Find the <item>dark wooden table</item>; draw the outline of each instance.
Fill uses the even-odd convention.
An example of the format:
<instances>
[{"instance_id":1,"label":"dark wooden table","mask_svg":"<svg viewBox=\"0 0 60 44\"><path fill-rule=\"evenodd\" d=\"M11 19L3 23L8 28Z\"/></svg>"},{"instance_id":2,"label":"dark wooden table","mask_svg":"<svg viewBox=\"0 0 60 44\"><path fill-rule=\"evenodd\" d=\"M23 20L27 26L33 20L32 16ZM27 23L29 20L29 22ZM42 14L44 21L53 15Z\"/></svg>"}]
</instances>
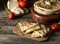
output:
<instances>
[{"instance_id":1,"label":"dark wooden table","mask_svg":"<svg viewBox=\"0 0 60 44\"><path fill-rule=\"evenodd\" d=\"M0 11L0 44L60 44L60 31L54 32L53 33L49 39L50 40L48 40L44 42L32 41L34 40L23 38L13 33L12 30L16 24L21 20L19 19L26 18L30 18L30 17L29 13L27 16L27 13L24 17L23 15L22 18L20 18L13 20L8 20L7 16L8 16L7 12L5 10L1 10L3 11Z\"/></svg>"}]
</instances>

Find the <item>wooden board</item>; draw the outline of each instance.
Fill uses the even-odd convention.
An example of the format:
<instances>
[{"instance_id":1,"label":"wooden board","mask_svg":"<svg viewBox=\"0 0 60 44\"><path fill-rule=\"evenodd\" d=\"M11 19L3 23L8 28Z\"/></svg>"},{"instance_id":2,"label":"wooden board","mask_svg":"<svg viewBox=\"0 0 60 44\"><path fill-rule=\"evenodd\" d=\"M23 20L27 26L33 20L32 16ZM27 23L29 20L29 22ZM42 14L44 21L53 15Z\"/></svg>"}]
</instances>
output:
<instances>
[{"instance_id":1,"label":"wooden board","mask_svg":"<svg viewBox=\"0 0 60 44\"><path fill-rule=\"evenodd\" d=\"M25 34L22 32L21 31L19 25L17 24L13 30L13 34L14 33L21 36L21 37L30 39L38 41L44 41L48 39L51 33L52 32L49 33L47 37L35 38L31 37L31 34Z\"/></svg>"}]
</instances>

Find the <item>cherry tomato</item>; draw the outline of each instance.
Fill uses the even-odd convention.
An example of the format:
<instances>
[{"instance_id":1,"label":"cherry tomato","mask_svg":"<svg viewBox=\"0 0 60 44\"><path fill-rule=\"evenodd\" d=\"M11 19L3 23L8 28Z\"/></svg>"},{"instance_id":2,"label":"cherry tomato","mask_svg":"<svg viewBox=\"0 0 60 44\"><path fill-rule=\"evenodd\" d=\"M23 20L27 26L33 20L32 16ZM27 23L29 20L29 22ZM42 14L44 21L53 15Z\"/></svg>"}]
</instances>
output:
<instances>
[{"instance_id":1,"label":"cherry tomato","mask_svg":"<svg viewBox=\"0 0 60 44\"><path fill-rule=\"evenodd\" d=\"M8 17L9 20L11 20L15 18L14 12L13 14L11 11Z\"/></svg>"},{"instance_id":2,"label":"cherry tomato","mask_svg":"<svg viewBox=\"0 0 60 44\"><path fill-rule=\"evenodd\" d=\"M24 8L28 5L28 1L26 0L21 0L23 1L19 1L19 6L23 8Z\"/></svg>"},{"instance_id":3,"label":"cherry tomato","mask_svg":"<svg viewBox=\"0 0 60 44\"><path fill-rule=\"evenodd\" d=\"M56 23L55 23L51 25L52 30L60 30L60 25Z\"/></svg>"}]
</instances>

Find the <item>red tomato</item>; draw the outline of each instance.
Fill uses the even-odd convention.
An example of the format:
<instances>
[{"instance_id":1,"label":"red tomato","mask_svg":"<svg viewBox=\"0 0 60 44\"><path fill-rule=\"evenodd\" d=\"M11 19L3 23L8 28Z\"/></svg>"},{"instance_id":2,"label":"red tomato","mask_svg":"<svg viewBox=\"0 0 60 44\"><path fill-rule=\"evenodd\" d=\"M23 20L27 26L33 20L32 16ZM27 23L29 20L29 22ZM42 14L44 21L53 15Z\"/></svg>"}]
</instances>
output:
<instances>
[{"instance_id":1,"label":"red tomato","mask_svg":"<svg viewBox=\"0 0 60 44\"><path fill-rule=\"evenodd\" d=\"M13 14L11 11L8 17L9 20L11 20L15 18L14 12Z\"/></svg>"},{"instance_id":2,"label":"red tomato","mask_svg":"<svg viewBox=\"0 0 60 44\"><path fill-rule=\"evenodd\" d=\"M24 8L28 5L28 1L26 0L22 0L24 1L19 1L19 6L23 8Z\"/></svg>"},{"instance_id":3,"label":"red tomato","mask_svg":"<svg viewBox=\"0 0 60 44\"><path fill-rule=\"evenodd\" d=\"M52 30L59 30L60 29L60 25L56 23L55 23L51 25Z\"/></svg>"}]
</instances>

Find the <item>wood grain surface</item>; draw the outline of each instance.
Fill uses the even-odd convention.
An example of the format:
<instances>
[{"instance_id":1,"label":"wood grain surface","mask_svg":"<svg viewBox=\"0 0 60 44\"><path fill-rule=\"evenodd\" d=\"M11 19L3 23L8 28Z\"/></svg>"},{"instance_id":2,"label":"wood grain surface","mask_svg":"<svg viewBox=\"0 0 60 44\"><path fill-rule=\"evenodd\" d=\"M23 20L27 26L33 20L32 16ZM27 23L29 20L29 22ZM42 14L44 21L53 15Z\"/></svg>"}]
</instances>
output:
<instances>
[{"instance_id":1,"label":"wood grain surface","mask_svg":"<svg viewBox=\"0 0 60 44\"><path fill-rule=\"evenodd\" d=\"M20 20L20 19L25 18L31 18L29 14L27 14L21 17L17 18L13 20L8 20L7 16L8 18L8 14L5 10L1 10L3 11L0 11L0 44L60 44L60 31L56 31L52 33L51 37L46 41L44 42L40 42L29 39L23 38L20 36L13 33L12 30ZM38 0L29 0L29 3L31 4L28 5L32 6L31 3L32 4L36 1Z\"/></svg>"},{"instance_id":2,"label":"wood grain surface","mask_svg":"<svg viewBox=\"0 0 60 44\"><path fill-rule=\"evenodd\" d=\"M12 20L8 20L7 16L8 18L8 16L7 12L3 10L4 11L0 11L0 44L60 44L60 31L57 31L53 32L51 36L47 41L43 42L38 42L30 39L22 38L20 37L22 36L19 36L13 33L12 30L14 27L15 25L16 27L16 24L21 20L19 19L26 18L30 18L30 15L29 14L21 17L21 18L16 19Z\"/></svg>"}]
</instances>

